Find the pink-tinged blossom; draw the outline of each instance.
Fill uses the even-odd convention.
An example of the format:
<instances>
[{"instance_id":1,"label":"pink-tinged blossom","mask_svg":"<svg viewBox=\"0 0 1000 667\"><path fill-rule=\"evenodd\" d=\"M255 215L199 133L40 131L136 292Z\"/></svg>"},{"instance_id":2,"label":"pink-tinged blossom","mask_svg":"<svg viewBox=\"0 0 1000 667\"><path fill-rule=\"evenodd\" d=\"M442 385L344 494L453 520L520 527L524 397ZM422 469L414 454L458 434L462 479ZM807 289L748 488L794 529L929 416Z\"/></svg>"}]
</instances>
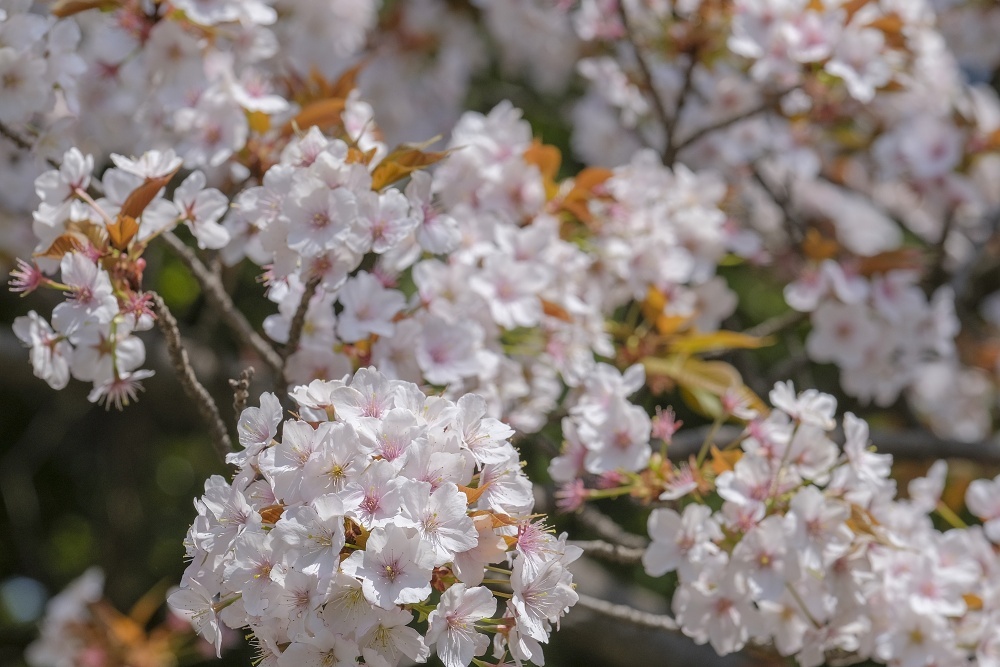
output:
<instances>
[{"instance_id":1,"label":"pink-tinged blossom","mask_svg":"<svg viewBox=\"0 0 1000 667\"><path fill-rule=\"evenodd\" d=\"M87 398L92 403L103 404L108 411L113 405L119 412L137 400L138 394L143 388L141 381L153 376L155 371L141 369L132 371L120 371L115 375L107 378L102 381L96 381Z\"/></svg>"},{"instance_id":2,"label":"pink-tinged blossom","mask_svg":"<svg viewBox=\"0 0 1000 667\"><path fill-rule=\"evenodd\" d=\"M586 420L579 426L579 437L589 451L584 461L587 472L598 474L620 469L634 472L639 470L647 464L652 451L649 442L651 420L642 408L631 404L624 400L614 400L605 412L606 419L603 423L595 424Z\"/></svg>"},{"instance_id":3,"label":"pink-tinged blossom","mask_svg":"<svg viewBox=\"0 0 1000 667\"><path fill-rule=\"evenodd\" d=\"M494 321L500 326L506 329L537 326L542 315L542 307L539 295L547 283L545 273L536 265L525 263L519 263L501 255L491 255L484 260L482 269L470 279L470 288L487 302Z\"/></svg>"},{"instance_id":4,"label":"pink-tinged blossom","mask_svg":"<svg viewBox=\"0 0 1000 667\"><path fill-rule=\"evenodd\" d=\"M215 601L210 591L195 579L189 579L186 586L175 591L168 596L167 602L173 612L190 621L198 634L214 645L217 657L221 657L222 632Z\"/></svg>"},{"instance_id":5,"label":"pink-tinged blossom","mask_svg":"<svg viewBox=\"0 0 1000 667\"><path fill-rule=\"evenodd\" d=\"M376 622L358 641L365 664L374 667L395 667L404 656L415 662L425 662L429 656L429 649L423 636L407 625L413 618L412 612L397 608L392 608L387 610L380 610Z\"/></svg>"},{"instance_id":6,"label":"pink-tinged blossom","mask_svg":"<svg viewBox=\"0 0 1000 667\"><path fill-rule=\"evenodd\" d=\"M346 487L342 495L347 515L355 519L367 529L386 525L396 517L402 503L401 487L406 481L398 477L396 468L389 461L377 460L370 464L360 476Z\"/></svg>"},{"instance_id":7,"label":"pink-tinged blossom","mask_svg":"<svg viewBox=\"0 0 1000 667\"><path fill-rule=\"evenodd\" d=\"M411 175L411 179L404 192L416 216L417 223L416 238L421 247L428 252L439 254L451 252L456 249L461 239L458 223L452 216L437 209L432 201L431 186L432 178L427 172L419 171Z\"/></svg>"},{"instance_id":8,"label":"pink-tinged blossom","mask_svg":"<svg viewBox=\"0 0 1000 667\"><path fill-rule=\"evenodd\" d=\"M478 373L481 367L482 330L476 325L468 322L450 323L440 318L431 316L423 320L419 344L414 352L417 362L427 381L433 384L445 385Z\"/></svg>"},{"instance_id":9,"label":"pink-tinged blossom","mask_svg":"<svg viewBox=\"0 0 1000 667\"><path fill-rule=\"evenodd\" d=\"M70 287L70 299L59 304L53 309L52 322L55 329L66 334L72 333L88 319L95 319L102 322L110 322L118 311L118 306L108 274L93 261L81 253L68 253L61 261L62 282Z\"/></svg>"},{"instance_id":10,"label":"pink-tinged blossom","mask_svg":"<svg viewBox=\"0 0 1000 667\"><path fill-rule=\"evenodd\" d=\"M532 575L527 574L519 559L514 565L510 581L513 592L511 603L516 613L515 617L520 630L533 639L543 643L548 641L550 623L555 623L565 612L568 608L575 604L579 597L572 587L570 574L558 560L549 561Z\"/></svg>"},{"instance_id":11,"label":"pink-tinged blossom","mask_svg":"<svg viewBox=\"0 0 1000 667\"><path fill-rule=\"evenodd\" d=\"M384 528L376 528L370 534L364 551L351 554L341 565L343 572L361 579L364 595L371 603L385 609L393 609L395 604L420 603L431 594L431 574L434 564L434 554L432 548L421 539L420 532L388 523Z\"/></svg>"},{"instance_id":12,"label":"pink-tinged blossom","mask_svg":"<svg viewBox=\"0 0 1000 667\"><path fill-rule=\"evenodd\" d=\"M428 615L429 627L426 638L427 644L435 644L437 653L446 667L464 667L470 664L473 657L484 654L491 642L486 635L477 631L474 624L483 619L493 617L497 611L497 601L490 590L483 587L467 588L465 584L458 583L443 593L437 608Z\"/></svg>"},{"instance_id":13,"label":"pink-tinged blossom","mask_svg":"<svg viewBox=\"0 0 1000 667\"><path fill-rule=\"evenodd\" d=\"M480 465L500 462L509 457L509 438L515 433L512 429L498 420L487 416L487 403L481 396L470 394L458 399L458 418L462 425L462 441Z\"/></svg>"},{"instance_id":14,"label":"pink-tinged blossom","mask_svg":"<svg viewBox=\"0 0 1000 667\"><path fill-rule=\"evenodd\" d=\"M311 635L304 635L284 649L278 657L277 662L277 667L349 667L357 664L357 659L360 655L360 650L356 643L338 634L333 633L325 629L320 629Z\"/></svg>"},{"instance_id":15,"label":"pink-tinged blossom","mask_svg":"<svg viewBox=\"0 0 1000 667\"><path fill-rule=\"evenodd\" d=\"M280 403L275 395L271 393L261 394L260 407L248 407L241 413L237 426L237 431L240 444L244 447L244 451L227 455L227 462L243 466L247 460L254 460L261 450L270 446L277 433L277 427L281 420L282 410Z\"/></svg>"},{"instance_id":16,"label":"pink-tinged blossom","mask_svg":"<svg viewBox=\"0 0 1000 667\"><path fill-rule=\"evenodd\" d=\"M357 215L348 241L356 252L371 252L382 254L397 246L414 231L418 223L417 219L411 215L409 203L402 193L392 188L383 193L367 192L358 197Z\"/></svg>"},{"instance_id":17,"label":"pink-tinged blossom","mask_svg":"<svg viewBox=\"0 0 1000 667\"><path fill-rule=\"evenodd\" d=\"M117 168L126 173L134 175L143 180L151 180L163 177L174 172L181 167L182 161L173 151L169 149L165 151L153 150L146 151L139 158L129 157L112 153L111 158Z\"/></svg>"},{"instance_id":18,"label":"pink-tinged blossom","mask_svg":"<svg viewBox=\"0 0 1000 667\"><path fill-rule=\"evenodd\" d=\"M397 290L384 288L373 274L362 271L353 278L348 280L340 292L338 297L344 308L338 319L337 332L341 339L347 342L353 342L368 338L372 334L383 336L391 336L394 331L393 318L405 307L405 297Z\"/></svg>"},{"instance_id":19,"label":"pink-tinged blossom","mask_svg":"<svg viewBox=\"0 0 1000 667\"><path fill-rule=\"evenodd\" d=\"M428 482L409 484L403 489L401 516L416 529L422 540L433 552L435 566L440 566L452 561L456 554L473 548L479 543L473 520L467 513L467 498L454 483L446 482L431 492Z\"/></svg>"},{"instance_id":20,"label":"pink-tinged blossom","mask_svg":"<svg viewBox=\"0 0 1000 667\"><path fill-rule=\"evenodd\" d=\"M984 523L984 532L991 541L1000 544L1000 475L992 480L973 480L966 491L965 502L970 512L981 519Z\"/></svg>"},{"instance_id":21,"label":"pink-tinged blossom","mask_svg":"<svg viewBox=\"0 0 1000 667\"><path fill-rule=\"evenodd\" d=\"M219 223L229 207L228 199L219 191L213 188L205 188L207 177L200 171L194 171L174 191L173 201L180 213L179 217L188 224L200 247L210 249L219 249L227 245L231 238L228 230Z\"/></svg>"},{"instance_id":22,"label":"pink-tinged blossom","mask_svg":"<svg viewBox=\"0 0 1000 667\"><path fill-rule=\"evenodd\" d=\"M322 584L326 584L340 565L340 553L345 544L343 503L337 496L327 494L314 499L309 504L291 508L283 513L271 532L274 540L287 548L286 564L305 573L318 575Z\"/></svg>"},{"instance_id":23,"label":"pink-tinged blossom","mask_svg":"<svg viewBox=\"0 0 1000 667\"><path fill-rule=\"evenodd\" d=\"M827 430L832 429L834 425L833 417L836 410L836 401L834 397L820 392L814 389L808 389L796 396L792 382L777 383L769 395L772 405L777 408L782 410L795 420Z\"/></svg>"},{"instance_id":24,"label":"pink-tinged blossom","mask_svg":"<svg viewBox=\"0 0 1000 667\"><path fill-rule=\"evenodd\" d=\"M70 373L70 361L73 350L65 336L57 334L42 317L34 311L30 311L28 315L15 318L13 325L14 334L30 349L30 358L35 376L46 381L54 389L62 389L68 384Z\"/></svg>"},{"instance_id":25,"label":"pink-tinged blossom","mask_svg":"<svg viewBox=\"0 0 1000 667\"><path fill-rule=\"evenodd\" d=\"M754 606L746 590L731 577L718 578L722 573L716 568L712 574L706 573L694 583L682 583L674 596L672 605L676 618L684 633L700 644L708 642L718 654L724 655L740 650L757 631L759 624L759 613Z\"/></svg>"},{"instance_id":26,"label":"pink-tinged blossom","mask_svg":"<svg viewBox=\"0 0 1000 667\"><path fill-rule=\"evenodd\" d=\"M682 516L670 509L658 508L651 513L648 522L648 532L653 541L644 553L642 561L645 571L651 576L657 577L677 569L684 579L692 579L705 559L719 552L719 548L713 541L722 539L722 533L718 525L711 519L711 509L703 505L693 504L686 507Z\"/></svg>"},{"instance_id":27,"label":"pink-tinged blossom","mask_svg":"<svg viewBox=\"0 0 1000 667\"><path fill-rule=\"evenodd\" d=\"M461 581L471 586L478 586L484 579L484 567L504 560L507 549L506 543L502 536L497 534L490 517L486 515L480 515L473 518L475 530L478 534L477 545L472 549L456 554L453 562L455 575Z\"/></svg>"}]
</instances>

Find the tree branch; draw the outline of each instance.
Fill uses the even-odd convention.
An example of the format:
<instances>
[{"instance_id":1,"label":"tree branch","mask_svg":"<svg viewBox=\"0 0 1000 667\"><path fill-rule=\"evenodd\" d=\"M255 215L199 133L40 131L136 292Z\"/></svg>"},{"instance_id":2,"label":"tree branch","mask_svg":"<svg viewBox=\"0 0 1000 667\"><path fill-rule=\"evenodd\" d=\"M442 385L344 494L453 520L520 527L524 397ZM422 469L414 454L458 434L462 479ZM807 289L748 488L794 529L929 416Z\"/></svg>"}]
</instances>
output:
<instances>
[{"instance_id":1,"label":"tree branch","mask_svg":"<svg viewBox=\"0 0 1000 667\"><path fill-rule=\"evenodd\" d=\"M568 544L579 547L589 555L609 562L626 565L635 564L641 561L645 549L628 547L599 540L589 541L569 541Z\"/></svg>"},{"instance_id":2,"label":"tree branch","mask_svg":"<svg viewBox=\"0 0 1000 667\"><path fill-rule=\"evenodd\" d=\"M678 142L674 150L675 154L679 153L683 150L707 135L772 109L777 100L795 88L790 88L766 95L765 100L756 106L745 111L704 126L696 130L691 134Z\"/></svg>"},{"instance_id":3,"label":"tree branch","mask_svg":"<svg viewBox=\"0 0 1000 667\"><path fill-rule=\"evenodd\" d=\"M583 594L579 594L577 606L614 618L628 622L642 627L659 630L675 631L679 629L675 620L670 616L646 612L624 605L612 603Z\"/></svg>"},{"instance_id":4,"label":"tree branch","mask_svg":"<svg viewBox=\"0 0 1000 667\"><path fill-rule=\"evenodd\" d=\"M176 320L158 293L150 292L157 316L156 321L165 339L175 372L185 392L193 402L209 429L215 449L224 462L226 455L232 451L232 447L227 428L211 395L198 380L189 362L187 352L182 343Z\"/></svg>"},{"instance_id":5,"label":"tree branch","mask_svg":"<svg viewBox=\"0 0 1000 667\"><path fill-rule=\"evenodd\" d=\"M224 321L242 343L252 348L270 368L279 380L283 380L283 359L266 340L256 332L244 315L237 308L219 280L197 256L195 252L170 231L162 233L161 237L192 273L201 286L207 300L219 313Z\"/></svg>"},{"instance_id":6,"label":"tree branch","mask_svg":"<svg viewBox=\"0 0 1000 667\"><path fill-rule=\"evenodd\" d=\"M645 548L649 541L644 537L625 531L617 522L591 506L584 505L575 516L582 524L595 532L603 539L628 548L639 549Z\"/></svg>"},{"instance_id":7,"label":"tree branch","mask_svg":"<svg viewBox=\"0 0 1000 667\"><path fill-rule=\"evenodd\" d=\"M34 144L4 123L0 121L0 135L7 139L20 149L26 152L33 152L34 148ZM55 160L51 158L45 158L47 163L56 170L60 169L60 164Z\"/></svg>"},{"instance_id":8,"label":"tree branch","mask_svg":"<svg viewBox=\"0 0 1000 667\"><path fill-rule=\"evenodd\" d=\"M282 356L286 363L288 357L295 352L298 347L304 328L309 305L316 292L321 279L318 275L309 279L305 286L305 289L300 302L290 324L288 340L285 347Z\"/></svg>"},{"instance_id":9,"label":"tree branch","mask_svg":"<svg viewBox=\"0 0 1000 667\"><path fill-rule=\"evenodd\" d=\"M665 164L671 164L667 160L667 154L669 149L671 129L675 121L666 108L655 86L651 68L642 50L636 41L628 14L623 2L616 2L617 11L625 33L625 38L633 48L643 79L643 85L648 89L656 114L665 130L667 145L661 156ZM695 59L692 58L692 68Z\"/></svg>"}]
</instances>

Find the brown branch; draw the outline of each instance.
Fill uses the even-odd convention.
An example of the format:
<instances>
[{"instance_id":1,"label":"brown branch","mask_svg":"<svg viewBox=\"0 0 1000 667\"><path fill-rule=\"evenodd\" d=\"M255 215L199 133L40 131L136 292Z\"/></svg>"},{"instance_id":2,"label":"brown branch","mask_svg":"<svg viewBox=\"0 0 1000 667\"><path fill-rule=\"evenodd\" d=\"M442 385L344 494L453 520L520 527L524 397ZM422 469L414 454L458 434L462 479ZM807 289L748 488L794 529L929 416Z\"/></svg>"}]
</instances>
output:
<instances>
[{"instance_id":1,"label":"brown branch","mask_svg":"<svg viewBox=\"0 0 1000 667\"><path fill-rule=\"evenodd\" d=\"M667 134L667 142L669 147L671 129L676 121L666 108L655 86L651 67L635 38L628 14L623 2L617 2L617 12L625 33L625 37L634 50L637 62L643 78L643 84L650 94L654 109ZM671 164L667 160L667 148L661 156L665 164ZM694 65L694 58L692 58L692 69Z\"/></svg>"},{"instance_id":2,"label":"brown branch","mask_svg":"<svg viewBox=\"0 0 1000 667\"><path fill-rule=\"evenodd\" d=\"M614 520L593 507L584 505L575 516L582 524L595 532L604 540L630 548L638 549L645 548L648 542L646 538L626 531Z\"/></svg>"},{"instance_id":3,"label":"brown branch","mask_svg":"<svg viewBox=\"0 0 1000 667\"><path fill-rule=\"evenodd\" d=\"M628 547L599 540L591 540L589 541L570 541L568 544L581 548L588 555L613 563L626 565L640 562L645 549Z\"/></svg>"},{"instance_id":4,"label":"brown branch","mask_svg":"<svg viewBox=\"0 0 1000 667\"><path fill-rule=\"evenodd\" d=\"M793 310L777 315L743 331L744 334L755 337L762 338L774 335L790 328L794 327L808 317L808 313Z\"/></svg>"},{"instance_id":5,"label":"brown branch","mask_svg":"<svg viewBox=\"0 0 1000 667\"><path fill-rule=\"evenodd\" d=\"M683 81L677 100L673 114L669 116L668 121L664 128L665 136L665 145L663 153L663 163L671 167L676 160L679 149L676 145L676 132L678 124L692 86L694 69L698 62L698 54L696 50L695 52L688 54L689 60L684 70Z\"/></svg>"},{"instance_id":6,"label":"brown branch","mask_svg":"<svg viewBox=\"0 0 1000 667\"><path fill-rule=\"evenodd\" d=\"M755 163L755 165L751 165L751 172L754 179L765 191L772 199L782 212L785 220L785 226L792 242L798 244L802 242L805 237L802 223L792 211L790 197L788 192L782 193L776 192L763 176Z\"/></svg>"},{"instance_id":7,"label":"brown branch","mask_svg":"<svg viewBox=\"0 0 1000 667\"><path fill-rule=\"evenodd\" d=\"M234 393L233 407L238 421L246 406L249 396L249 387L254 374L254 368L251 365L242 371L238 379L229 379L229 384Z\"/></svg>"},{"instance_id":8,"label":"brown branch","mask_svg":"<svg viewBox=\"0 0 1000 667\"><path fill-rule=\"evenodd\" d=\"M256 332L244 315L237 309L230 296L217 277L180 238L168 231L163 233L161 237L192 273L201 286L205 297L221 316L223 320L242 343L252 348L279 379L283 379L283 359L266 340Z\"/></svg>"},{"instance_id":9,"label":"brown branch","mask_svg":"<svg viewBox=\"0 0 1000 667\"><path fill-rule=\"evenodd\" d=\"M304 328L307 314L310 303L316 292L321 279L318 275L309 279L306 284L305 289L300 302L290 324L288 339L282 355L283 359L287 362L288 357L295 352L298 347Z\"/></svg>"},{"instance_id":10,"label":"brown branch","mask_svg":"<svg viewBox=\"0 0 1000 667\"><path fill-rule=\"evenodd\" d=\"M643 627L653 629L675 631L679 629L675 620L670 616L642 611L626 605L612 603L580 593L576 606L580 607Z\"/></svg>"},{"instance_id":11,"label":"brown branch","mask_svg":"<svg viewBox=\"0 0 1000 667\"><path fill-rule=\"evenodd\" d=\"M758 105L738 114L701 127L688 136L678 142L675 148L675 155L707 135L764 112L770 110L779 99L795 88L791 88L768 95L765 100Z\"/></svg>"},{"instance_id":12,"label":"brown branch","mask_svg":"<svg viewBox=\"0 0 1000 667\"><path fill-rule=\"evenodd\" d=\"M14 144L20 149L27 152L34 152L34 144L4 123L0 121L0 136L4 137ZM46 162L55 169L59 170L61 165L55 160L51 158L45 158Z\"/></svg>"},{"instance_id":13,"label":"brown branch","mask_svg":"<svg viewBox=\"0 0 1000 667\"><path fill-rule=\"evenodd\" d=\"M955 210L951 208L946 215L940 237L931 248L932 263L927 272L923 285L926 295L930 297L936 287L947 282L947 273L944 266L947 258L946 242L953 228L956 217Z\"/></svg>"},{"instance_id":14,"label":"brown branch","mask_svg":"<svg viewBox=\"0 0 1000 667\"><path fill-rule=\"evenodd\" d=\"M198 380L189 362L187 352L182 343L177 322L159 294L155 292L149 292L153 301L157 324L164 336L175 372L187 396L193 401L198 411L209 428L214 447L221 458L225 461L226 455L233 450L226 425L212 396Z\"/></svg>"}]
</instances>

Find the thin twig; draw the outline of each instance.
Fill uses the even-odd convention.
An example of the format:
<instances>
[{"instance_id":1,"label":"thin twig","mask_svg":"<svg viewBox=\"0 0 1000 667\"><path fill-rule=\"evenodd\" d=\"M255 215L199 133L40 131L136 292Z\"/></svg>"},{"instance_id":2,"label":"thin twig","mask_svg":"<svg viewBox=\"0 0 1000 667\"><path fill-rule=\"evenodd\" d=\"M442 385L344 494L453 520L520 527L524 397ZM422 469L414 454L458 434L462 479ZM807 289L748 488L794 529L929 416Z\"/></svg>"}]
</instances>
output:
<instances>
[{"instance_id":1,"label":"thin twig","mask_svg":"<svg viewBox=\"0 0 1000 667\"><path fill-rule=\"evenodd\" d=\"M282 356L287 361L288 357L296 351L304 329L307 312L311 301L316 292L321 279L318 275L309 279L306 284L305 289L300 302L290 324L288 340L284 349Z\"/></svg>"},{"instance_id":2,"label":"thin twig","mask_svg":"<svg viewBox=\"0 0 1000 667\"><path fill-rule=\"evenodd\" d=\"M618 564L634 564L640 562L645 549L639 548L626 547L601 540L592 540L588 541L570 541L568 544L581 548L587 555Z\"/></svg>"},{"instance_id":3,"label":"thin twig","mask_svg":"<svg viewBox=\"0 0 1000 667\"><path fill-rule=\"evenodd\" d=\"M989 231L982 241L977 241L975 249L971 257L964 262L953 274L950 284L956 296L956 301L961 301L969 287L969 284L972 280L976 267L990 251L991 245L1000 230L1000 208L990 214L982 228Z\"/></svg>"},{"instance_id":4,"label":"thin twig","mask_svg":"<svg viewBox=\"0 0 1000 667\"><path fill-rule=\"evenodd\" d=\"M774 335L795 326L808 317L808 313L793 310L777 315L743 331L744 334L755 337L762 338Z\"/></svg>"},{"instance_id":5,"label":"thin twig","mask_svg":"<svg viewBox=\"0 0 1000 667\"><path fill-rule=\"evenodd\" d=\"M665 147L663 153L663 163L671 167L675 161L679 150L676 146L676 132L678 124L692 86L694 69L698 62L698 55L696 51L688 54L689 60L684 70L683 81L677 100L674 111L668 118L664 128L665 138Z\"/></svg>"},{"instance_id":6,"label":"thin twig","mask_svg":"<svg viewBox=\"0 0 1000 667\"><path fill-rule=\"evenodd\" d=\"M616 2L619 18L625 32L625 37L634 50L643 79L643 84L649 91L656 114L665 130L671 127L674 122L655 86L652 70L642 50L635 39L633 31L624 2ZM669 164L666 160L666 149L662 155L665 163Z\"/></svg>"},{"instance_id":7,"label":"thin twig","mask_svg":"<svg viewBox=\"0 0 1000 667\"><path fill-rule=\"evenodd\" d=\"M161 237L191 272L202 287L204 295L240 341L254 350L278 378L282 378L283 360L270 344L259 335L243 314L237 309L230 296L219 280L197 256L194 251L170 231L162 233Z\"/></svg>"},{"instance_id":8,"label":"thin twig","mask_svg":"<svg viewBox=\"0 0 1000 667\"><path fill-rule=\"evenodd\" d=\"M612 603L583 594L579 594L577 606L614 618L640 626L652 629L674 631L679 629L675 620L670 616L642 611L626 605Z\"/></svg>"},{"instance_id":9,"label":"thin twig","mask_svg":"<svg viewBox=\"0 0 1000 667\"><path fill-rule=\"evenodd\" d=\"M194 403L198 411L209 428L214 447L221 458L225 461L226 455L233 450L226 425L212 396L198 380L189 362L187 352L182 343L177 322L159 294L155 292L150 292L157 316L156 321L164 336L175 372L185 392Z\"/></svg>"},{"instance_id":10,"label":"thin twig","mask_svg":"<svg viewBox=\"0 0 1000 667\"><path fill-rule=\"evenodd\" d=\"M583 524L595 532L604 540L630 548L645 548L648 542L644 537L625 531L617 522L591 506L584 505L575 516Z\"/></svg>"},{"instance_id":11,"label":"thin twig","mask_svg":"<svg viewBox=\"0 0 1000 667\"><path fill-rule=\"evenodd\" d=\"M946 242L953 228L956 217L954 209L950 209L946 216L943 225L940 238L932 247L931 251L932 263L926 275L924 287L929 297L938 286L947 282L947 274L944 265L947 259Z\"/></svg>"},{"instance_id":12,"label":"thin twig","mask_svg":"<svg viewBox=\"0 0 1000 667\"><path fill-rule=\"evenodd\" d=\"M791 210L791 201L787 191L783 194L776 192L774 188L767 182L756 165L752 165L751 170L755 181L765 190L782 212L784 216L787 230L793 243L801 243L804 239L804 234L802 230L802 226L797 217Z\"/></svg>"},{"instance_id":13,"label":"thin twig","mask_svg":"<svg viewBox=\"0 0 1000 667\"><path fill-rule=\"evenodd\" d=\"M242 371L238 379L229 379L229 384L234 393L233 407L238 420L246 406L249 396L249 387L254 374L254 368L249 366Z\"/></svg>"},{"instance_id":14,"label":"thin twig","mask_svg":"<svg viewBox=\"0 0 1000 667\"><path fill-rule=\"evenodd\" d=\"M769 110L774 106L774 102L795 88L790 88L766 96L765 100L758 105L740 113L704 126L696 130L691 134L678 142L674 149L675 154L679 153L708 134L724 129L734 124Z\"/></svg>"},{"instance_id":15,"label":"thin twig","mask_svg":"<svg viewBox=\"0 0 1000 667\"><path fill-rule=\"evenodd\" d=\"M0 135L6 138L14 144L20 149L27 152L33 152L34 148L33 143L22 136L17 132L4 123L0 121ZM60 164L55 160L51 158L45 158L47 163L55 169L60 169Z\"/></svg>"}]
</instances>

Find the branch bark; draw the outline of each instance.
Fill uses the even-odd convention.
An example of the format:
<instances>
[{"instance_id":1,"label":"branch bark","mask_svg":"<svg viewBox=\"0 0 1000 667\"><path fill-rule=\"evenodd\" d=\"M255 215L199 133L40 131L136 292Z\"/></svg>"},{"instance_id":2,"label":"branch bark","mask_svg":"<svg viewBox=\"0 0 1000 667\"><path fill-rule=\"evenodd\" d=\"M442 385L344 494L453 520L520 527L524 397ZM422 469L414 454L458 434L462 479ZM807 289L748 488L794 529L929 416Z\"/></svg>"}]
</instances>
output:
<instances>
[{"instance_id":1,"label":"branch bark","mask_svg":"<svg viewBox=\"0 0 1000 667\"><path fill-rule=\"evenodd\" d=\"M206 298L213 307L217 309L223 320L241 342L254 350L268 366L279 380L283 382L283 371L284 361L271 345L258 334L243 314L237 308L219 280L197 256L195 252L170 231L161 234L161 237L192 273L201 286Z\"/></svg>"},{"instance_id":2,"label":"branch bark","mask_svg":"<svg viewBox=\"0 0 1000 667\"><path fill-rule=\"evenodd\" d=\"M159 294L150 292L157 317L156 322L164 336L175 372L186 394L194 403L199 413L209 429L213 444L220 458L225 461L226 455L233 450L227 427L212 396L198 380L189 362L187 352L182 343L177 322Z\"/></svg>"},{"instance_id":3,"label":"branch bark","mask_svg":"<svg viewBox=\"0 0 1000 667\"><path fill-rule=\"evenodd\" d=\"M640 562L646 549L640 548L626 547L618 544L614 544L600 540L592 540L590 541L570 541L569 544L579 547L590 556L613 563L627 565L635 564Z\"/></svg>"},{"instance_id":4,"label":"branch bark","mask_svg":"<svg viewBox=\"0 0 1000 667\"><path fill-rule=\"evenodd\" d=\"M621 546L634 549L644 549L649 542L644 537L625 531L616 521L600 512L592 506L584 505L575 516L581 523L595 532L603 539Z\"/></svg>"},{"instance_id":5,"label":"branch bark","mask_svg":"<svg viewBox=\"0 0 1000 667\"><path fill-rule=\"evenodd\" d=\"M311 277L306 284L305 289L300 302L290 324L288 340L284 349L282 356L285 362L287 362L288 357L295 352L298 347L303 331L308 310L311 301L317 290L320 281L320 277Z\"/></svg>"},{"instance_id":6,"label":"branch bark","mask_svg":"<svg viewBox=\"0 0 1000 667\"><path fill-rule=\"evenodd\" d=\"M675 620L670 616L646 612L624 605L609 602L580 593L577 606L614 618L628 622L642 627L659 630L675 631L679 629Z\"/></svg>"}]
</instances>

